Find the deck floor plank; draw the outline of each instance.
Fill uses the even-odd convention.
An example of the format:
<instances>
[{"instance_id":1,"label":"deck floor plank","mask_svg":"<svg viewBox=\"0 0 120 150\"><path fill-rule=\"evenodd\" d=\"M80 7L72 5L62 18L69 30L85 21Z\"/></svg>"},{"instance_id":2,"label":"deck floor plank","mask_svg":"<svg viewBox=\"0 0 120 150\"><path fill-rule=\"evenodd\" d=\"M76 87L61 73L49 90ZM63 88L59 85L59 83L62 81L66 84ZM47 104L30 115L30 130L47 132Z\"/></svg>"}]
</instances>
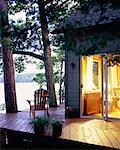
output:
<instances>
[{"instance_id":1,"label":"deck floor plank","mask_svg":"<svg viewBox=\"0 0 120 150\"><path fill-rule=\"evenodd\" d=\"M120 144L118 142L114 137L111 132L110 132L106 130L104 130L105 135L106 135L110 142L111 144L112 142L113 147L116 148L120 148Z\"/></svg>"},{"instance_id":2,"label":"deck floor plank","mask_svg":"<svg viewBox=\"0 0 120 150\"><path fill-rule=\"evenodd\" d=\"M91 128L90 131L91 129L91 133L94 143L94 144L103 145L102 141L99 136L95 128Z\"/></svg>"},{"instance_id":3,"label":"deck floor plank","mask_svg":"<svg viewBox=\"0 0 120 150\"><path fill-rule=\"evenodd\" d=\"M8 124L8 127L7 125L4 127L11 129L16 129L16 128L18 125L19 119L15 118L17 119L10 120L12 121Z\"/></svg>"},{"instance_id":4,"label":"deck floor plank","mask_svg":"<svg viewBox=\"0 0 120 150\"><path fill-rule=\"evenodd\" d=\"M79 125L77 125L77 133L78 141L85 142L86 142L85 135L84 134L83 127L82 127Z\"/></svg>"},{"instance_id":5,"label":"deck floor plank","mask_svg":"<svg viewBox=\"0 0 120 150\"><path fill-rule=\"evenodd\" d=\"M5 122L4 122L0 125L5 127L3 128L7 128L8 126L8 129L10 125L13 120L12 118L7 119L9 118L5 119Z\"/></svg>"},{"instance_id":6,"label":"deck floor plank","mask_svg":"<svg viewBox=\"0 0 120 150\"><path fill-rule=\"evenodd\" d=\"M74 124L70 124L72 125L69 125L70 131L69 130L70 134L70 139L76 141L78 141L77 134L77 129L75 125Z\"/></svg>"},{"instance_id":7,"label":"deck floor plank","mask_svg":"<svg viewBox=\"0 0 120 150\"><path fill-rule=\"evenodd\" d=\"M104 146L106 146L113 147L113 146L110 142L107 137L104 133L103 130L98 129L96 130Z\"/></svg>"},{"instance_id":8,"label":"deck floor plank","mask_svg":"<svg viewBox=\"0 0 120 150\"><path fill-rule=\"evenodd\" d=\"M4 124L5 126L6 121L5 117L4 119L3 117L0 121L0 126L1 128Z\"/></svg>"},{"instance_id":9,"label":"deck floor plank","mask_svg":"<svg viewBox=\"0 0 120 150\"><path fill-rule=\"evenodd\" d=\"M120 132L115 131L111 131L111 133L119 144L120 146Z\"/></svg>"},{"instance_id":10,"label":"deck floor plank","mask_svg":"<svg viewBox=\"0 0 120 150\"><path fill-rule=\"evenodd\" d=\"M18 122L15 130L22 131L20 130L24 129L25 120L23 119L19 119L19 122Z\"/></svg>"},{"instance_id":11,"label":"deck floor plank","mask_svg":"<svg viewBox=\"0 0 120 150\"><path fill-rule=\"evenodd\" d=\"M24 119L22 128L20 128L20 131L26 132L27 130L28 122L29 121L25 120Z\"/></svg>"},{"instance_id":12,"label":"deck floor plank","mask_svg":"<svg viewBox=\"0 0 120 150\"><path fill-rule=\"evenodd\" d=\"M61 137L64 139L70 139L70 130L68 129L71 129L67 126L63 128L62 135Z\"/></svg>"},{"instance_id":13,"label":"deck floor plank","mask_svg":"<svg viewBox=\"0 0 120 150\"><path fill-rule=\"evenodd\" d=\"M27 120L26 125L24 129L24 131L31 132L29 133L33 133L33 131L31 127L31 126Z\"/></svg>"},{"instance_id":14,"label":"deck floor plank","mask_svg":"<svg viewBox=\"0 0 120 150\"><path fill-rule=\"evenodd\" d=\"M78 141L82 142L95 144L100 145L107 146L115 148L120 149L120 121L118 120L112 120L111 122L107 122L103 120L91 119L83 119L77 118L75 119L65 119L65 122L63 126L62 134L60 138L73 140L74 141ZM29 112L17 112L19 113L9 114L0 114L0 128L6 128L21 131L25 132L34 133L33 129L29 123L31 119L29 115ZM56 112L49 113L51 114L51 118L54 117L54 118L58 117L58 119L60 119L61 111L63 110L59 110L62 108L59 108L58 114L56 114L57 112L55 108L55 111ZM54 111L54 109L52 109L53 111Z\"/></svg>"},{"instance_id":15,"label":"deck floor plank","mask_svg":"<svg viewBox=\"0 0 120 150\"><path fill-rule=\"evenodd\" d=\"M84 128L83 126L83 130L85 137L87 143L91 143L94 144L93 138L91 134L90 128L85 128L87 127Z\"/></svg>"}]
</instances>

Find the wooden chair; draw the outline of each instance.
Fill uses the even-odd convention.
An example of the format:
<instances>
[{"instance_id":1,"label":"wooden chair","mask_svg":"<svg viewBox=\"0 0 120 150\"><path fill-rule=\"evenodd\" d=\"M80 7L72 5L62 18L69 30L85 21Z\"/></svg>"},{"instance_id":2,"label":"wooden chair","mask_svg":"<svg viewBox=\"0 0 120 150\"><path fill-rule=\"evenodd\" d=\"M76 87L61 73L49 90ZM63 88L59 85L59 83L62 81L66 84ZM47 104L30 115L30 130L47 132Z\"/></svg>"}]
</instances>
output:
<instances>
[{"instance_id":1,"label":"wooden chair","mask_svg":"<svg viewBox=\"0 0 120 150\"><path fill-rule=\"evenodd\" d=\"M30 117L31 115L32 114L34 118L36 117L35 112L37 110L44 110L44 115L48 117L49 117L49 113L48 108L49 108L48 101L48 94L47 90L43 89L38 89L40 90L36 90L34 93L34 100L27 100L28 104L29 102L30 110Z\"/></svg>"}]
</instances>

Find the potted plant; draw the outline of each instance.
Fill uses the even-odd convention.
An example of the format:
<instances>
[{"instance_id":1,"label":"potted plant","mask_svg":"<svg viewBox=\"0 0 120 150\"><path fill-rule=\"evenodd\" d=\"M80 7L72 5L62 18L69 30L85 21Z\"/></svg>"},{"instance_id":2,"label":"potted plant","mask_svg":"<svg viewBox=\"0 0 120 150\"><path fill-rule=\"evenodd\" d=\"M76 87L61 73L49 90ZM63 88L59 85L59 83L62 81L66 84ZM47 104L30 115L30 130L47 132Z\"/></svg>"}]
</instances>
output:
<instances>
[{"instance_id":1,"label":"potted plant","mask_svg":"<svg viewBox=\"0 0 120 150\"><path fill-rule=\"evenodd\" d=\"M38 117L34 119L29 123L33 126L35 134L38 135L44 135L45 131L45 127L49 125L49 119L45 117Z\"/></svg>"},{"instance_id":2,"label":"potted plant","mask_svg":"<svg viewBox=\"0 0 120 150\"><path fill-rule=\"evenodd\" d=\"M62 127L64 122L61 120L52 119L51 121L52 129L52 135L56 137L62 136L61 135L62 131Z\"/></svg>"}]
</instances>

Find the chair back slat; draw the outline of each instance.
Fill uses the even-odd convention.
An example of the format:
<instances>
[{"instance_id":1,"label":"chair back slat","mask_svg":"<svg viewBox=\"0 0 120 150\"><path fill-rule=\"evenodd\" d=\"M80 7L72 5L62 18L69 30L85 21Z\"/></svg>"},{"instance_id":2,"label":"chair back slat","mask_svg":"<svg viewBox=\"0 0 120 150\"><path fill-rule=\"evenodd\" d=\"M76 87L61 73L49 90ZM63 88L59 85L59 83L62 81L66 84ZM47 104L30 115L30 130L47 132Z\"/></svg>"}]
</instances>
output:
<instances>
[{"instance_id":1,"label":"chair back slat","mask_svg":"<svg viewBox=\"0 0 120 150\"><path fill-rule=\"evenodd\" d=\"M38 89L40 90L36 90L34 93L34 98L35 110L45 109L45 106L47 102L48 98L48 94L47 90L43 89Z\"/></svg>"}]
</instances>

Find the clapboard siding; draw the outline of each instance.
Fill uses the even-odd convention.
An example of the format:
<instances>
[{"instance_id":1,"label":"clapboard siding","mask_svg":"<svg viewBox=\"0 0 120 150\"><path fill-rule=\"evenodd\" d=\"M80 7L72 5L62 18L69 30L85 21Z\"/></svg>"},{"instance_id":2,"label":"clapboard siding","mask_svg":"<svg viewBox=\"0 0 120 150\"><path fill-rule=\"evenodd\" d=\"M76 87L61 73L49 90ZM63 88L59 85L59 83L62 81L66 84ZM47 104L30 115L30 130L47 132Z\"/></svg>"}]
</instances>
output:
<instances>
[{"instance_id":1,"label":"clapboard siding","mask_svg":"<svg viewBox=\"0 0 120 150\"><path fill-rule=\"evenodd\" d=\"M72 107L78 110L78 114L79 113L80 107L80 89L79 91L80 83L80 75L79 77L80 73L79 74L80 70L80 61L79 63L80 57L76 55L72 52L68 51L70 52L67 52L65 57L66 57L65 69L66 81L65 85L66 101L66 107ZM74 64L74 67L72 67L72 64Z\"/></svg>"},{"instance_id":2,"label":"clapboard siding","mask_svg":"<svg viewBox=\"0 0 120 150\"><path fill-rule=\"evenodd\" d=\"M112 51L113 53L114 50L118 52L119 51L120 53L120 39L115 39L117 40L109 41L107 44L106 52L107 50L107 52L111 52ZM116 32L117 32L117 31L116 30Z\"/></svg>"}]
</instances>

